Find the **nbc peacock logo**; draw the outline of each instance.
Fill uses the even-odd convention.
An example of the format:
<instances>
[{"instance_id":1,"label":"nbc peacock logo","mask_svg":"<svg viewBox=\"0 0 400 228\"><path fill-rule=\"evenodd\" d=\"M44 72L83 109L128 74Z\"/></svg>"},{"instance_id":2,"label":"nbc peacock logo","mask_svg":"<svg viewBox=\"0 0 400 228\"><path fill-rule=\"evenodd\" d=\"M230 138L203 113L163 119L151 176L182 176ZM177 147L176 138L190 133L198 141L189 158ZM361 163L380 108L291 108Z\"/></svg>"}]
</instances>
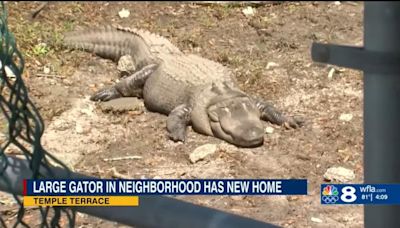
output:
<instances>
[{"instance_id":1,"label":"nbc peacock logo","mask_svg":"<svg viewBox=\"0 0 400 228\"><path fill-rule=\"evenodd\" d=\"M338 202L339 196L338 188L333 185L328 185L323 188L321 200L325 202L327 204L334 204L337 200Z\"/></svg>"}]
</instances>

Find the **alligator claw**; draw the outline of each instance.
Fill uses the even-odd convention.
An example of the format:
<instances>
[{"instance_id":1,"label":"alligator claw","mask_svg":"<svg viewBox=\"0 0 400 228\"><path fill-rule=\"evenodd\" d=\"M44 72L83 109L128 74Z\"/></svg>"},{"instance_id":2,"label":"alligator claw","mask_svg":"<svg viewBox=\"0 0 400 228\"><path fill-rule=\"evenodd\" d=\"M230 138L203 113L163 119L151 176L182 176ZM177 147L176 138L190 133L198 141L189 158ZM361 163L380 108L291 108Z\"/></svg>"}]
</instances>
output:
<instances>
[{"instance_id":1,"label":"alligator claw","mask_svg":"<svg viewBox=\"0 0 400 228\"><path fill-rule=\"evenodd\" d=\"M304 126L305 120L303 118L299 117L290 117L292 118L288 118L288 120L284 122L284 126L288 129L296 129L301 127Z\"/></svg>"},{"instance_id":2,"label":"alligator claw","mask_svg":"<svg viewBox=\"0 0 400 228\"><path fill-rule=\"evenodd\" d=\"M170 134L168 135L171 140L175 142L182 141L180 142L185 142L186 140L186 134L185 129L181 129L181 130L176 129L176 131L168 133Z\"/></svg>"},{"instance_id":3,"label":"alligator claw","mask_svg":"<svg viewBox=\"0 0 400 228\"><path fill-rule=\"evenodd\" d=\"M90 100L93 101L108 101L117 98L121 97L120 93L114 88L116 87L110 87L112 88L108 88L102 89L97 92L90 97Z\"/></svg>"}]
</instances>

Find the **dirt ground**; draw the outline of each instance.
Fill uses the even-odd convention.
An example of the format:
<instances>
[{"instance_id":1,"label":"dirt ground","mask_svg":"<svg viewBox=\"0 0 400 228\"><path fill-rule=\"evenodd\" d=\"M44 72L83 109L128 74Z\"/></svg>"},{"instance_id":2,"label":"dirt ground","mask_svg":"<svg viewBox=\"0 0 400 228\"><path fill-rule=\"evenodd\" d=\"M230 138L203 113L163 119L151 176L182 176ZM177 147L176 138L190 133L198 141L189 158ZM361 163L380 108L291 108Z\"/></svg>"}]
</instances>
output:
<instances>
[{"instance_id":1,"label":"dirt ground","mask_svg":"<svg viewBox=\"0 0 400 228\"><path fill-rule=\"evenodd\" d=\"M29 15L38 4L31 2L8 2L10 29L14 34L26 61L24 77L31 98L37 106L44 119L46 128L42 143L47 150L64 161L75 171L102 178L124 177L133 178L308 178L308 195L287 197L250 196L242 197L214 196L187 196L178 198L191 202L287 227L363 227L363 206L324 206L320 204L319 194L320 184L327 182L323 177L328 168L340 166L354 171L355 177L350 183L361 183L363 179L362 160L363 143L362 120L363 83L361 72L313 63L310 50L312 42L319 42L361 46L363 42L363 4L359 2L311 2L253 5L254 15L245 15L242 10L248 6L240 5L204 5L184 3L162 3L140 2L109 3L105 2L89 3L52 3L34 20L29 20ZM218 139L197 134L190 128L187 143L173 143L167 139L165 127L166 116L149 112L142 106L142 101L138 101L136 110L121 113L103 111L87 99L95 91L116 81L119 77L115 63L84 52L67 50L61 47L62 33L80 27L102 25L110 23L145 29L168 38L183 51L200 55L223 64L233 69L242 89L250 94L268 99L287 114L305 116L306 124L301 129L291 130L265 123L265 127L272 127L275 131L265 135L265 145L252 149L241 149L227 144ZM193 164L188 159L194 149L205 144L223 145L224 149L205 159ZM77 227L123 227L117 224L80 214L77 218ZM9 224L15 219L15 210L1 213ZM118 14L123 8L130 11L129 17L121 18ZM137 159L108 160L127 156L141 156ZM350 122L338 118L343 114L351 114ZM27 216L33 227L39 222L31 216Z\"/></svg>"}]
</instances>

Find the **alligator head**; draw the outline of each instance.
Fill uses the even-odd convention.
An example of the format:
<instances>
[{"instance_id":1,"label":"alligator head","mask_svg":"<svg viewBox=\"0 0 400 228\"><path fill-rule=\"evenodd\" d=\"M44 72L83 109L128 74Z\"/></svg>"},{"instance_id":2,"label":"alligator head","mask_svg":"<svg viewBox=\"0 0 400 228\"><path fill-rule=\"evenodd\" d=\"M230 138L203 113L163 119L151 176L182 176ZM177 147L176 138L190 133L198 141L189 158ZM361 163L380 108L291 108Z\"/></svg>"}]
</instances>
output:
<instances>
[{"instance_id":1,"label":"alligator head","mask_svg":"<svg viewBox=\"0 0 400 228\"><path fill-rule=\"evenodd\" d=\"M195 131L218 138L240 147L256 147L263 144L264 136L264 129L259 110L252 99L243 92L233 86L228 85L224 83L220 84L214 84L214 82L210 88L202 91L202 93L197 96L198 98L193 110L191 119L192 125Z\"/></svg>"},{"instance_id":2,"label":"alligator head","mask_svg":"<svg viewBox=\"0 0 400 228\"><path fill-rule=\"evenodd\" d=\"M260 119L260 112L249 97L235 97L224 100L211 105L208 107L207 112L210 122L210 126L214 136L241 147L254 147L259 146L263 143L264 137L264 128L261 120Z\"/></svg>"}]
</instances>

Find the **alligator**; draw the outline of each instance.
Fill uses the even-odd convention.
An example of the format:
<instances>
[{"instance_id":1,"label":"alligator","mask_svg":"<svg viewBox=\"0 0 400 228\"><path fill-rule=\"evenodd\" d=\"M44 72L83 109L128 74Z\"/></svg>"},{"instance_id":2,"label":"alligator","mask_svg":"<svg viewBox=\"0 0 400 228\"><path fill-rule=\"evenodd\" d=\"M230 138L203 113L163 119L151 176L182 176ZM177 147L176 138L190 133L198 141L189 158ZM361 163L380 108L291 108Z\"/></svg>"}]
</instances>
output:
<instances>
[{"instance_id":1,"label":"alligator","mask_svg":"<svg viewBox=\"0 0 400 228\"><path fill-rule=\"evenodd\" d=\"M79 29L64 33L64 46L72 50L80 50L92 53L100 57L110 59L116 62L120 61L123 57L129 56L133 62L134 68L130 73L112 86L102 88L91 96L90 100L96 102L104 102L123 97L135 97L143 99L145 108L149 111L167 115L166 125L167 133L169 140L187 142L187 126L191 125L193 130L198 133L218 138L239 147L257 147L263 145L265 132L262 121L268 121L273 124L284 126L288 128L300 128L304 122L302 118L286 116L276 109L271 102L249 95L240 89L231 69L219 63L194 54L184 53L166 38L148 31L134 28L128 28L117 25L107 25L94 28Z\"/></svg>"}]
</instances>

